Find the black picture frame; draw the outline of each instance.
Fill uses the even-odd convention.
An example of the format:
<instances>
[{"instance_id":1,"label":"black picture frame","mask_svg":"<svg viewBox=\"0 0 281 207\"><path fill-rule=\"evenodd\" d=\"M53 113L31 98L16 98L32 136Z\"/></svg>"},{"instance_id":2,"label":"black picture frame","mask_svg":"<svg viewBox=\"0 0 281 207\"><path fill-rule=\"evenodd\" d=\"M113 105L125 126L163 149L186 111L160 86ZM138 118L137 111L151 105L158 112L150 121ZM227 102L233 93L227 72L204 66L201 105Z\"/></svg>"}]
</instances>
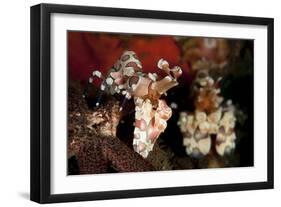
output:
<instances>
[{"instance_id":1,"label":"black picture frame","mask_svg":"<svg viewBox=\"0 0 281 207\"><path fill-rule=\"evenodd\" d=\"M274 169L273 124L273 109L273 97L274 93L273 82L273 66L274 20L271 18L236 16L186 13L161 11L109 8L81 6L45 4L40 4L31 7L31 109L31 147L30 158L31 162L30 187L30 200L42 203L64 202L94 200L127 198L153 196L159 196L185 194L204 193L230 191L252 190L257 189L271 189L274 185ZM259 25L267 26L267 40L268 44L267 53L268 62L267 67L268 82L267 87L268 96L267 99L268 107L267 128L268 126L267 143L267 181L263 182L255 182L232 184L227 184L196 186L146 189L97 192L76 193L72 194L51 194L50 189L50 163L50 146L51 112L50 107L51 93L50 50L50 31L51 33L50 16L54 13L61 13L91 15L122 17L145 18L168 20L175 20L214 23L231 23L236 24Z\"/></svg>"}]
</instances>

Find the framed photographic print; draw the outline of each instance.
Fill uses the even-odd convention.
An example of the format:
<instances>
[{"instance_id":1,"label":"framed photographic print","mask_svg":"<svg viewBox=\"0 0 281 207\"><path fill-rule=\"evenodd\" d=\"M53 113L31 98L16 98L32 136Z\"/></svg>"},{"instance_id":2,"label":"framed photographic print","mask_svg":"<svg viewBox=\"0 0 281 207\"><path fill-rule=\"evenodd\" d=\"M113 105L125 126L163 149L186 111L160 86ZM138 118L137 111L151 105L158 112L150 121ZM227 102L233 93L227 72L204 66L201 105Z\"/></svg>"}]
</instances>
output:
<instances>
[{"instance_id":1,"label":"framed photographic print","mask_svg":"<svg viewBox=\"0 0 281 207\"><path fill-rule=\"evenodd\" d=\"M124 198L260 189L273 188L273 19L269 18L233 16L110 8L45 4L41 4L31 7L31 200L42 203Z\"/></svg>"}]
</instances>

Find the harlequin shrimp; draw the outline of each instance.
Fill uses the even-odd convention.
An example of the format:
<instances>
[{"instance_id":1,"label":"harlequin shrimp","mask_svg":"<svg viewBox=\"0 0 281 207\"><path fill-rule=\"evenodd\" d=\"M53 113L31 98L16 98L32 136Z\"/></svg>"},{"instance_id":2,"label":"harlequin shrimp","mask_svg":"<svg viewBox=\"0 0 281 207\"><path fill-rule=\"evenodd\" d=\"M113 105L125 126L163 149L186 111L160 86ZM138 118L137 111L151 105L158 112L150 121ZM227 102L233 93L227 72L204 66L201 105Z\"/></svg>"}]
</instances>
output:
<instances>
[{"instance_id":1,"label":"harlequin shrimp","mask_svg":"<svg viewBox=\"0 0 281 207\"><path fill-rule=\"evenodd\" d=\"M235 110L235 106L233 105L231 100L227 100L223 105L224 98L220 94L221 91L219 85L220 78L216 81L209 75L207 71L202 70L197 73L194 90L196 93L194 103L195 108L194 112L181 112L179 119L178 124L183 135L183 144L186 148L186 153L190 156L196 158L200 158L206 155L210 152L212 143L211 137L215 137L215 150L218 155L223 156L232 153L235 148L236 137L235 128L236 121Z\"/></svg>"},{"instance_id":2,"label":"harlequin shrimp","mask_svg":"<svg viewBox=\"0 0 281 207\"><path fill-rule=\"evenodd\" d=\"M165 95L168 90L178 85L177 79L182 73L181 67L176 66L170 69L169 64L166 60L162 59L159 60L157 65L160 70L164 71L165 76L161 78L155 73L144 73L142 70L142 65L137 57L135 52L131 51L125 51L118 60L108 72L107 76L104 78L100 71L93 71L92 75L89 79L89 83L92 83L95 77L101 78L102 82L100 88L101 93L120 94L124 95L124 100L120 107L120 111L122 111L125 105L126 100L133 98L135 105L135 115L133 147L135 151L145 158L148 156L149 152L153 149L154 143L167 126L167 120L172 116L172 110L160 96ZM96 103L96 107L100 105L101 98L101 94L100 94Z\"/></svg>"}]
</instances>

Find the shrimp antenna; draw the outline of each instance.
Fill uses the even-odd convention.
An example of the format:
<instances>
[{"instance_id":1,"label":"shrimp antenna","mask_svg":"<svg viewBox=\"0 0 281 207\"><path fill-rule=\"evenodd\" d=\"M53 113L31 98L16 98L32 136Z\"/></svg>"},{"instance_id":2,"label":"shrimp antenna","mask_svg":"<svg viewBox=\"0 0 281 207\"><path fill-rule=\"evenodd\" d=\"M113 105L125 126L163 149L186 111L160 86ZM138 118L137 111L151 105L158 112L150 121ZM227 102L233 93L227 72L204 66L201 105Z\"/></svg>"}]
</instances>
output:
<instances>
[{"instance_id":1,"label":"shrimp antenna","mask_svg":"<svg viewBox=\"0 0 281 207\"><path fill-rule=\"evenodd\" d=\"M104 80L101 84L100 89L98 94L96 103L96 107L100 105L102 98L103 95L106 88L106 85Z\"/></svg>"},{"instance_id":2,"label":"shrimp antenna","mask_svg":"<svg viewBox=\"0 0 281 207\"><path fill-rule=\"evenodd\" d=\"M122 102L121 107L119 109L120 113L122 111L125 106L126 103L128 99L125 97L124 98Z\"/></svg>"}]
</instances>

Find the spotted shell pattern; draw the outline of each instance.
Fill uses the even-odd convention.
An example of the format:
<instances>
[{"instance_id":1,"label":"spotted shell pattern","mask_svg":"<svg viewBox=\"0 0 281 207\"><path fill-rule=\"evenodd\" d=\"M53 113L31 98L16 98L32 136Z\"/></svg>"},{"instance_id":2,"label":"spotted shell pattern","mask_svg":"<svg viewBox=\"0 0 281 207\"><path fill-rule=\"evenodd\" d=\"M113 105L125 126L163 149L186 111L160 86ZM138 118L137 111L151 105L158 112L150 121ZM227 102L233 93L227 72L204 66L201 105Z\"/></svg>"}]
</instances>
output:
<instances>
[{"instance_id":1,"label":"spotted shell pattern","mask_svg":"<svg viewBox=\"0 0 281 207\"><path fill-rule=\"evenodd\" d=\"M103 88L108 88L111 93L111 94L118 93L126 92L129 86L128 81L131 77L138 73L141 74L142 70L142 66L134 51L125 51L119 59L109 71L109 73L105 80L101 86L101 90L103 90Z\"/></svg>"},{"instance_id":2,"label":"spotted shell pattern","mask_svg":"<svg viewBox=\"0 0 281 207\"><path fill-rule=\"evenodd\" d=\"M221 156L231 153L235 148L236 133L235 132L235 124L236 120L235 113L235 108L230 100L227 102L226 106L222 106L223 99L220 95L220 90L217 86L217 84L206 72L199 74L195 81L196 84L195 91L198 91L195 103L195 112L181 112L179 119L178 124L183 135L183 144L186 149L186 153L190 156L196 158L200 158L208 154L211 148L212 141L211 140L211 135L215 136L215 151Z\"/></svg>"},{"instance_id":3,"label":"spotted shell pattern","mask_svg":"<svg viewBox=\"0 0 281 207\"><path fill-rule=\"evenodd\" d=\"M167 120L172 116L172 110L168 106L165 101L161 99L161 96L165 94L169 89L178 85L177 78L183 73L180 67L176 66L170 70L167 60L160 59L157 65L159 69L163 70L167 75L161 79L160 79L157 74L148 73L148 74L142 72L142 66L134 51L125 51L122 55L110 70L105 78L103 78L100 72L94 70L93 75L103 79L103 81L100 87L101 91L107 92L113 94L117 93L125 96L124 100L134 98L135 106L135 123L133 146L135 151L145 158L147 157L149 153L153 148L155 142L159 136L164 131L167 126ZM93 77L91 77L88 82L92 82ZM122 103L120 110L122 110L123 105ZM96 105L100 105L98 101Z\"/></svg>"}]
</instances>

